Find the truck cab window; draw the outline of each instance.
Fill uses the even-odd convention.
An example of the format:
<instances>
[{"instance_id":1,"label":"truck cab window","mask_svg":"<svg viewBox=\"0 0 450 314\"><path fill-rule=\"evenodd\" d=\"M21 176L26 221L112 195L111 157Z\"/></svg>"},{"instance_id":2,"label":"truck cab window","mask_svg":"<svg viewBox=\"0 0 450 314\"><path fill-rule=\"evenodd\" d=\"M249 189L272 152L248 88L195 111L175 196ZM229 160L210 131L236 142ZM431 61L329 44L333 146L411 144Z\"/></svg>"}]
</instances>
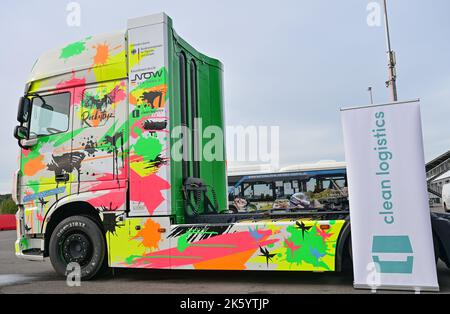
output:
<instances>
[{"instance_id":1,"label":"truck cab window","mask_svg":"<svg viewBox=\"0 0 450 314\"><path fill-rule=\"evenodd\" d=\"M62 94L57 94L40 97L33 97L32 104L31 116L29 124L29 137L32 138L65 132L68 130L69 124L70 97L70 93L60 93Z\"/></svg>"}]
</instances>

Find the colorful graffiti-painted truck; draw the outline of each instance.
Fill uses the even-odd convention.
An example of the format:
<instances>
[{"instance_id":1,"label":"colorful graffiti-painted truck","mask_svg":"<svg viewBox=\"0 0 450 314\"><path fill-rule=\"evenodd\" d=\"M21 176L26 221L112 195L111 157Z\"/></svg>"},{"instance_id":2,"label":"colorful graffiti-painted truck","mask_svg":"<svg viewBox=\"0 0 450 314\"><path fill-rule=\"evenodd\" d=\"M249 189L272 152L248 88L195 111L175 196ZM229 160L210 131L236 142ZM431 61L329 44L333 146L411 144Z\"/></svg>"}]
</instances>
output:
<instances>
[{"instance_id":1,"label":"colorful graffiti-painted truck","mask_svg":"<svg viewBox=\"0 0 450 314\"><path fill-rule=\"evenodd\" d=\"M227 209L226 165L223 158L194 158L212 143L201 139L210 127L223 129L222 64L218 61L201 54L175 33L171 20L165 13L129 20L126 32L90 37L44 54L36 61L26 88L25 96L21 98L15 135L21 148L20 168L15 175L14 196L19 204L16 255L24 259L39 260L49 257L58 274L65 274L68 264L79 263L82 278L89 279L107 267L175 269L284 270L332 271L341 269L342 259L347 253L348 226L346 213L265 212L261 213L230 213ZM224 141L221 137L211 150L224 152Z\"/></svg>"}]
</instances>

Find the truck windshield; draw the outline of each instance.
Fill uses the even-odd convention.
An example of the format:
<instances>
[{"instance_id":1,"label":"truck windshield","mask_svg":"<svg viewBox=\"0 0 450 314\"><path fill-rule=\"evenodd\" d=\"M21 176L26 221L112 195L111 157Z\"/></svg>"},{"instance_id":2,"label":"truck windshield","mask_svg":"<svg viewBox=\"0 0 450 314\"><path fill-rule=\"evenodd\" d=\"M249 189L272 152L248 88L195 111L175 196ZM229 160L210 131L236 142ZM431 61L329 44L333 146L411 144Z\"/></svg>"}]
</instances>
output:
<instances>
[{"instance_id":1,"label":"truck windshield","mask_svg":"<svg viewBox=\"0 0 450 314\"><path fill-rule=\"evenodd\" d=\"M68 130L69 122L70 100L70 93L63 93L57 94L33 98L31 116L29 124L29 138L33 138L65 132Z\"/></svg>"}]
</instances>

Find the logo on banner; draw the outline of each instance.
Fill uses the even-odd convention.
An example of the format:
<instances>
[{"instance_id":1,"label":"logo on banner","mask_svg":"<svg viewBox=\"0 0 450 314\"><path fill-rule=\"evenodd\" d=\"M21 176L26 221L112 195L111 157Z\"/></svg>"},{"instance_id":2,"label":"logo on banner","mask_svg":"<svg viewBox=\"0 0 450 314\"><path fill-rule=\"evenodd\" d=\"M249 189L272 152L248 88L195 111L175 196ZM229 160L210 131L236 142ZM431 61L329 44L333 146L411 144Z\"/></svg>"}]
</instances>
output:
<instances>
[{"instance_id":1,"label":"logo on banner","mask_svg":"<svg viewBox=\"0 0 450 314\"><path fill-rule=\"evenodd\" d=\"M413 263L414 259L412 246L410 241L409 236L374 236L372 244L372 261L378 265L377 271L381 273L398 274L413 274ZM398 258L404 256L404 260L382 260L380 254L386 255L389 259L389 256L394 256Z\"/></svg>"}]
</instances>

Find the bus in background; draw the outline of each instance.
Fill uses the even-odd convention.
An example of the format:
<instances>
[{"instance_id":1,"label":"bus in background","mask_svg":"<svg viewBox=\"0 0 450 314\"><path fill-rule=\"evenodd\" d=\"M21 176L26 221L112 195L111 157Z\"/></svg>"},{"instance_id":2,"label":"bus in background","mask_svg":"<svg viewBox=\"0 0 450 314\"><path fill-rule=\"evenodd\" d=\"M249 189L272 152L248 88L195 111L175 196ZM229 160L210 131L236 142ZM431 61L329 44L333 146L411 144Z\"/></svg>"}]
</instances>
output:
<instances>
[{"instance_id":1,"label":"bus in background","mask_svg":"<svg viewBox=\"0 0 450 314\"><path fill-rule=\"evenodd\" d=\"M303 164L284 167L277 171L267 171L268 167L252 166L247 169L241 167L229 170L228 183L228 195L229 207L232 212L245 212L262 211L276 209L284 209L339 210L348 210L348 192L345 162L326 161L310 164Z\"/></svg>"}]
</instances>

